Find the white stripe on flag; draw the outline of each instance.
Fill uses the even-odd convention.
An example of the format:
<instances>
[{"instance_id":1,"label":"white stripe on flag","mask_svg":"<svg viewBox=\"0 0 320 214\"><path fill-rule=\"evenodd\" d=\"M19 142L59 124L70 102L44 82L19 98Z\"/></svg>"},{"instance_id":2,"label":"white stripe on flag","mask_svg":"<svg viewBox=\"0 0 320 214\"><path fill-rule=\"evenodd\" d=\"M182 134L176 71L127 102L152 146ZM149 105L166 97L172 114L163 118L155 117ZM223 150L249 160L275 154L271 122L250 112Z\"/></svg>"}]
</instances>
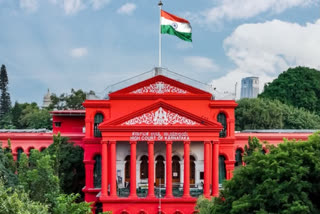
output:
<instances>
[{"instance_id":1,"label":"white stripe on flag","mask_svg":"<svg viewBox=\"0 0 320 214\"><path fill-rule=\"evenodd\" d=\"M186 33L191 33L191 29L192 31L190 24L188 23L175 22L171 20L167 19L163 17L161 17L161 25L168 25L173 26L174 29L179 32Z\"/></svg>"}]
</instances>

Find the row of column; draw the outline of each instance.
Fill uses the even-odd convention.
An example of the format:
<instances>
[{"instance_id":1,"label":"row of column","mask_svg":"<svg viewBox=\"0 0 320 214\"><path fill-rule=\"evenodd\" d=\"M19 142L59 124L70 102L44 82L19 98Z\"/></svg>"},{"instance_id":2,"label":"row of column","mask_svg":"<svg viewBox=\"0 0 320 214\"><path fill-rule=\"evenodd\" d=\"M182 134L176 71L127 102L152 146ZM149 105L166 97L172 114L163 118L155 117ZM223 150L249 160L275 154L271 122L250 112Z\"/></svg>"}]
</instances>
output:
<instances>
[{"instance_id":1,"label":"row of column","mask_svg":"<svg viewBox=\"0 0 320 214\"><path fill-rule=\"evenodd\" d=\"M101 199L109 197L108 192L108 184L110 184L110 197L117 197L116 182L116 141L102 141L102 170L101 193ZM215 197L219 195L219 142L215 140L212 144L212 164L210 163L211 141L205 141L204 144L204 187L203 185L204 196L208 198L210 197L210 178L212 178L212 188L211 195ZM184 198L190 197L190 166L190 155L190 141L184 141L184 172L183 195ZM172 141L166 141L166 197L169 198L173 197L172 190ZM136 141L130 141L130 147L131 151L130 160L130 198L137 198L136 189ZM147 197L155 197L154 190L154 141L148 141L148 157L149 161L148 166L148 193Z\"/></svg>"}]
</instances>

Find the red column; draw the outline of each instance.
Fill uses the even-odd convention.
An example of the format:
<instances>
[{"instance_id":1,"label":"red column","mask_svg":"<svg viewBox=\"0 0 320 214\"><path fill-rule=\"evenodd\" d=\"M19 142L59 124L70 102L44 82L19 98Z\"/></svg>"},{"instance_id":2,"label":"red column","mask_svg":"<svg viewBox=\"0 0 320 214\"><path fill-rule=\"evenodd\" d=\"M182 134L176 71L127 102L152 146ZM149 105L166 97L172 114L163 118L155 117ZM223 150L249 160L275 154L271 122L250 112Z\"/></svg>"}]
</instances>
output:
<instances>
[{"instance_id":1,"label":"red column","mask_svg":"<svg viewBox=\"0 0 320 214\"><path fill-rule=\"evenodd\" d=\"M136 192L136 146L137 142L135 141L130 141L131 148L130 161L130 193L129 197L137 197Z\"/></svg>"},{"instance_id":2,"label":"red column","mask_svg":"<svg viewBox=\"0 0 320 214\"><path fill-rule=\"evenodd\" d=\"M84 160L85 168L86 185L86 189L91 188L93 188L93 177L94 165L95 161L93 160Z\"/></svg>"},{"instance_id":3,"label":"red column","mask_svg":"<svg viewBox=\"0 0 320 214\"><path fill-rule=\"evenodd\" d=\"M85 135L87 139L88 138L93 137L93 132L92 134L93 126L92 127L93 120L91 119L85 119L85 125L86 131Z\"/></svg>"},{"instance_id":4,"label":"red column","mask_svg":"<svg viewBox=\"0 0 320 214\"><path fill-rule=\"evenodd\" d=\"M148 197L152 197L156 196L154 194L154 142L152 141L148 141L148 157L149 161L148 166Z\"/></svg>"},{"instance_id":5,"label":"red column","mask_svg":"<svg viewBox=\"0 0 320 214\"><path fill-rule=\"evenodd\" d=\"M210 189L212 185L212 173L213 175L212 170L212 152L213 146L211 142L210 145L210 153L209 151L210 157Z\"/></svg>"},{"instance_id":6,"label":"red column","mask_svg":"<svg viewBox=\"0 0 320 214\"><path fill-rule=\"evenodd\" d=\"M211 197L210 196L210 143L212 142L208 141L205 141L204 144L204 188L203 186L204 196L207 198Z\"/></svg>"},{"instance_id":7,"label":"red column","mask_svg":"<svg viewBox=\"0 0 320 214\"><path fill-rule=\"evenodd\" d=\"M172 197L172 141L167 141L166 144L166 197Z\"/></svg>"},{"instance_id":8,"label":"red column","mask_svg":"<svg viewBox=\"0 0 320 214\"><path fill-rule=\"evenodd\" d=\"M183 189L184 189L183 193L183 197L190 197L190 141L185 141L184 144L184 184Z\"/></svg>"},{"instance_id":9,"label":"red column","mask_svg":"<svg viewBox=\"0 0 320 214\"><path fill-rule=\"evenodd\" d=\"M215 141L213 142L212 155L212 169L212 196L217 197L219 196L219 141Z\"/></svg>"},{"instance_id":10,"label":"red column","mask_svg":"<svg viewBox=\"0 0 320 214\"><path fill-rule=\"evenodd\" d=\"M116 141L110 141L110 171L109 169L110 175L110 196L113 197L117 197L116 182Z\"/></svg>"},{"instance_id":11,"label":"red column","mask_svg":"<svg viewBox=\"0 0 320 214\"><path fill-rule=\"evenodd\" d=\"M108 146L107 141L102 141L102 169L101 186L101 198L107 197L108 195Z\"/></svg>"},{"instance_id":12,"label":"red column","mask_svg":"<svg viewBox=\"0 0 320 214\"><path fill-rule=\"evenodd\" d=\"M107 174L108 178L108 188L112 187L111 186L111 172L110 174L111 166L111 160L110 149L111 147L109 142L108 144L109 149L108 162L108 176Z\"/></svg>"}]
</instances>

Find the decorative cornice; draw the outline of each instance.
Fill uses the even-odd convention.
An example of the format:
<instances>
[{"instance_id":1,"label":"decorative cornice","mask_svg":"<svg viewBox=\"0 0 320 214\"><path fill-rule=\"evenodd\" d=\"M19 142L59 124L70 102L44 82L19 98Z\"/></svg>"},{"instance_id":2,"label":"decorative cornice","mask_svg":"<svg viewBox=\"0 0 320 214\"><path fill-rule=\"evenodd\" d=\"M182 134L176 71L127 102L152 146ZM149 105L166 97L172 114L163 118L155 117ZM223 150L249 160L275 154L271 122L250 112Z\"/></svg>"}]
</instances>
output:
<instances>
[{"instance_id":1,"label":"decorative cornice","mask_svg":"<svg viewBox=\"0 0 320 214\"><path fill-rule=\"evenodd\" d=\"M86 108L110 108L110 101L108 100L86 100L82 105Z\"/></svg>"},{"instance_id":2,"label":"decorative cornice","mask_svg":"<svg viewBox=\"0 0 320 214\"><path fill-rule=\"evenodd\" d=\"M212 108L227 108L225 107L234 108L238 106L238 104L233 100L221 100L219 101L212 101L209 103L209 107Z\"/></svg>"}]
</instances>

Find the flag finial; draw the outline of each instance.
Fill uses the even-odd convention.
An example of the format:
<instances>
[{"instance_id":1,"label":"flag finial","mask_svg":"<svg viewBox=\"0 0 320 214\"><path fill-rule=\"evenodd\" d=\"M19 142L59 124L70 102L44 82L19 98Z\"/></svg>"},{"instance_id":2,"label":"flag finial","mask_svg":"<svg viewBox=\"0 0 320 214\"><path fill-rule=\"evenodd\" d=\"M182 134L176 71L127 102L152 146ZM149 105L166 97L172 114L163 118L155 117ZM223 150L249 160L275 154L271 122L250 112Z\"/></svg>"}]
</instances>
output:
<instances>
[{"instance_id":1,"label":"flag finial","mask_svg":"<svg viewBox=\"0 0 320 214\"><path fill-rule=\"evenodd\" d=\"M163 4L161 0L160 0L158 4L158 6L162 6Z\"/></svg>"}]
</instances>

